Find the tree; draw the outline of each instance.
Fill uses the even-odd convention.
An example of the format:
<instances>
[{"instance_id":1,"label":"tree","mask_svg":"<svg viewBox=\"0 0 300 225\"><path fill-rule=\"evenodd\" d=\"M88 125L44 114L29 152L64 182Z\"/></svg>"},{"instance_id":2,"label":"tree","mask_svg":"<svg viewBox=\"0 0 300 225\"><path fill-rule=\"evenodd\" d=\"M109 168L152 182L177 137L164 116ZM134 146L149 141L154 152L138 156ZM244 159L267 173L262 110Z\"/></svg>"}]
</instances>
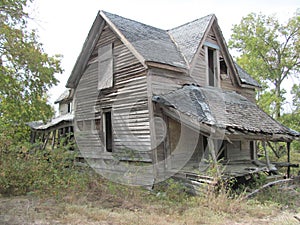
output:
<instances>
[{"instance_id":1,"label":"tree","mask_svg":"<svg viewBox=\"0 0 300 225\"><path fill-rule=\"evenodd\" d=\"M258 94L258 104L268 113L278 119L281 115L281 111L284 100L284 94L288 91L283 88L283 82L290 77L296 77L300 70L300 14L298 11L286 24L282 24L273 16L264 16L266 15L252 13L243 18L239 24L235 25L232 29L233 33L229 42L229 47L235 50L240 54L236 61L250 74L259 81L262 86L261 90Z\"/></svg>"},{"instance_id":2,"label":"tree","mask_svg":"<svg viewBox=\"0 0 300 225\"><path fill-rule=\"evenodd\" d=\"M293 102L292 100L293 107L292 112L283 114L281 118L281 122L286 125L292 129L299 131L300 129L300 84L294 84L291 91L291 94L293 94ZM300 153L300 143L299 141L297 142L293 142L293 148L299 151Z\"/></svg>"},{"instance_id":3,"label":"tree","mask_svg":"<svg viewBox=\"0 0 300 225\"><path fill-rule=\"evenodd\" d=\"M28 28L28 23L30 19L29 14L24 10L28 9L33 0L0 0L0 127L10 127L18 125L22 126L27 122L34 120L45 120L53 115L52 107L47 103L47 92L52 86L57 84L58 80L55 78L55 74L63 72L60 65L60 56L50 56L43 51L43 46L38 39L37 31Z\"/></svg>"}]
</instances>

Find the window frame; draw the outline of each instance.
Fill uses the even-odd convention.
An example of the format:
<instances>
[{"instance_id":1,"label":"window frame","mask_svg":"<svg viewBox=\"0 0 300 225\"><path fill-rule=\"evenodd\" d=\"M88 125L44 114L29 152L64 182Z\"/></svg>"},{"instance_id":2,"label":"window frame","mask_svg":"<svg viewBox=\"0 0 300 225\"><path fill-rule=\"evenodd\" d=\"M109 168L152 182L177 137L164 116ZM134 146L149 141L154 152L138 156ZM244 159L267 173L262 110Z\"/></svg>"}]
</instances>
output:
<instances>
[{"instance_id":1,"label":"window frame","mask_svg":"<svg viewBox=\"0 0 300 225\"><path fill-rule=\"evenodd\" d=\"M107 108L102 110L102 119L103 139L104 143L105 151L108 152L112 153L114 148L114 137L113 132L112 115L112 110L111 108ZM108 137L107 128L107 124L108 122L110 123L109 125L110 129L109 134L110 137ZM109 149L107 145L108 140L108 138L110 143L109 146L110 146ZM107 116L110 115L110 117L109 121L107 121Z\"/></svg>"},{"instance_id":2,"label":"window frame","mask_svg":"<svg viewBox=\"0 0 300 225\"><path fill-rule=\"evenodd\" d=\"M213 44L209 42L205 42L204 45L205 54L206 68L206 84L207 86L216 87L220 87L220 64L219 59L220 49L218 45ZM214 70L213 71L213 81L214 85L212 86L210 83L211 77L210 68L210 64L209 66L210 61L212 61ZM212 58L211 60L209 52L212 51Z\"/></svg>"}]
</instances>

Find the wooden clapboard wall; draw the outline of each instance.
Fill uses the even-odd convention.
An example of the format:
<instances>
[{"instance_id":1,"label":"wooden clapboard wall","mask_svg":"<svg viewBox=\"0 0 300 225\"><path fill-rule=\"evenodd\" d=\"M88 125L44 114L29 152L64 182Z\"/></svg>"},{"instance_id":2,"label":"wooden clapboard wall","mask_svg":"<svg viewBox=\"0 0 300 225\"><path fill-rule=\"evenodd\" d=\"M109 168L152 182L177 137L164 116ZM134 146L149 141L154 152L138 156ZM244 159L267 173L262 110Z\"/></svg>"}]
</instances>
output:
<instances>
[{"instance_id":1,"label":"wooden clapboard wall","mask_svg":"<svg viewBox=\"0 0 300 225\"><path fill-rule=\"evenodd\" d=\"M135 150L138 150L138 160L150 162L152 156L151 147L148 103L146 69L135 57L113 32L108 25L105 25L94 49L89 59L87 67L80 81L79 89L76 90L76 102L80 102L76 107L77 120L85 120L90 120L92 124L87 128L95 131L92 135L89 131L90 136L87 143L82 145L92 158L100 158L105 155L109 158L110 153L102 154L97 154L106 151L103 145L103 110L111 109L112 113L113 139L113 153ZM98 86L98 48L109 44L113 44L113 88L96 91ZM127 160L134 160L133 157Z\"/></svg>"},{"instance_id":2,"label":"wooden clapboard wall","mask_svg":"<svg viewBox=\"0 0 300 225\"><path fill-rule=\"evenodd\" d=\"M149 81L151 85L151 94L153 95L157 95L167 93L174 90L178 89L183 86L181 85L193 83L193 79L189 76L188 75L181 72L178 72L167 70L156 68L151 68L148 75L149 77Z\"/></svg>"},{"instance_id":3,"label":"wooden clapboard wall","mask_svg":"<svg viewBox=\"0 0 300 225\"><path fill-rule=\"evenodd\" d=\"M232 143L227 142L227 160L232 161L247 160L251 160L251 154L250 145L250 141L244 140L242 141L232 141Z\"/></svg>"},{"instance_id":4,"label":"wooden clapboard wall","mask_svg":"<svg viewBox=\"0 0 300 225\"><path fill-rule=\"evenodd\" d=\"M255 103L255 90L250 88L241 88L234 77L235 72L228 66L229 62L228 57L225 57L226 51L223 49L228 47L223 45L221 40L222 38L218 36L217 28L217 24L214 23L208 33L203 43L207 42L220 47L219 56L220 58L224 59L227 65L228 71L226 75L225 74L219 77L220 83L220 88L231 91L235 91L247 98L251 101ZM194 63L190 69L190 75L194 82L202 86L207 86L207 74L206 76L207 66L206 55L205 50L203 45L198 51L196 55L196 59Z\"/></svg>"}]
</instances>

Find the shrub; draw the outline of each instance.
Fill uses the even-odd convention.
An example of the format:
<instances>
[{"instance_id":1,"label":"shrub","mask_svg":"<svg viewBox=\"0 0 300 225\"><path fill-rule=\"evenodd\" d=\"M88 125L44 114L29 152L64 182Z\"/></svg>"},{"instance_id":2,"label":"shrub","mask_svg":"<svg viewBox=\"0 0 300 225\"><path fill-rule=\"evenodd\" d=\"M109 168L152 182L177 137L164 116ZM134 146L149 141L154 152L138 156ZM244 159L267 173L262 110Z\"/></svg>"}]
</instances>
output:
<instances>
[{"instance_id":1,"label":"shrub","mask_svg":"<svg viewBox=\"0 0 300 225\"><path fill-rule=\"evenodd\" d=\"M35 192L57 194L63 190L72 189L80 189L85 188L88 178L86 174L79 171L74 164L75 154L62 148L52 150L34 151L31 144L24 143L20 146L10 145L8 149L0 151L0 194L5 195L22 195L31 192Z\"/></svg>"}]
</instances>

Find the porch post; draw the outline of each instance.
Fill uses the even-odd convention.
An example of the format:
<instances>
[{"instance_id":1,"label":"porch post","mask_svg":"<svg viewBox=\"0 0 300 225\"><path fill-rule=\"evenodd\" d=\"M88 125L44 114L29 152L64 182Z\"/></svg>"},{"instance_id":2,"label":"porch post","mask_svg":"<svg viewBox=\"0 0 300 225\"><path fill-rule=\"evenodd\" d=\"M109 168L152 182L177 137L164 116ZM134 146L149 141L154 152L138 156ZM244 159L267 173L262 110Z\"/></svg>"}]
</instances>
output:
<instances>
[{"instance_id":1,"label":"porch post","mask_svg":"<svg viewBox=\"0 0 300 225\"><path fill-rule=\"evenodd\" d=\"M217 162L217 160L215 148L215 144L214 139L210 138L208 140L208 144L209 150L211 154L213 161L215 167L216 167L217 175L218 177L222 177L221 176Z\"/></svg>"},{"instance_id":2,"label":"porch post","mask_svg":"<svg viewBox=\"0 0 300 225\"><path fill-rule=\"evenodd\" d=\"M55 146L56 135L56 131L55 128L52 132L52 142L51 147L52 145L52 150L53 150Z\"/></svg>"},{"instance_id":3,"label":"porch post","mask_svg":"<svg viewBox=\"0 0 300 225\"><path fill-rule=\"evenodd\" d=\"M287 171L287 178L290 178L290 143L292 142L286 142L287 146L287 160L288 164Z\"/></svg>"},{"instance_id":4,"label":"porch post","mask_svg":"<svg viewBox=\"0 0 300 225\"><path fill-rule=\"evenodd\" d=\"M271 167L270 164L269 156L266 148L266 142L264 141L262 141L262 144L264 149L266 160L266 162L268 170L270 170Z\"/></svg>"},{"instance_id":5,"label":"porch post","mask_svg":"<svg viewBox=\"0 0 300 225\"><path fill-rule=\"evenodd\" d=\"M45 136L45 138L42 148L42 150L45 150L46 147L50 136L50 132L47 132Z\"/></svg>"}]
</instances>

